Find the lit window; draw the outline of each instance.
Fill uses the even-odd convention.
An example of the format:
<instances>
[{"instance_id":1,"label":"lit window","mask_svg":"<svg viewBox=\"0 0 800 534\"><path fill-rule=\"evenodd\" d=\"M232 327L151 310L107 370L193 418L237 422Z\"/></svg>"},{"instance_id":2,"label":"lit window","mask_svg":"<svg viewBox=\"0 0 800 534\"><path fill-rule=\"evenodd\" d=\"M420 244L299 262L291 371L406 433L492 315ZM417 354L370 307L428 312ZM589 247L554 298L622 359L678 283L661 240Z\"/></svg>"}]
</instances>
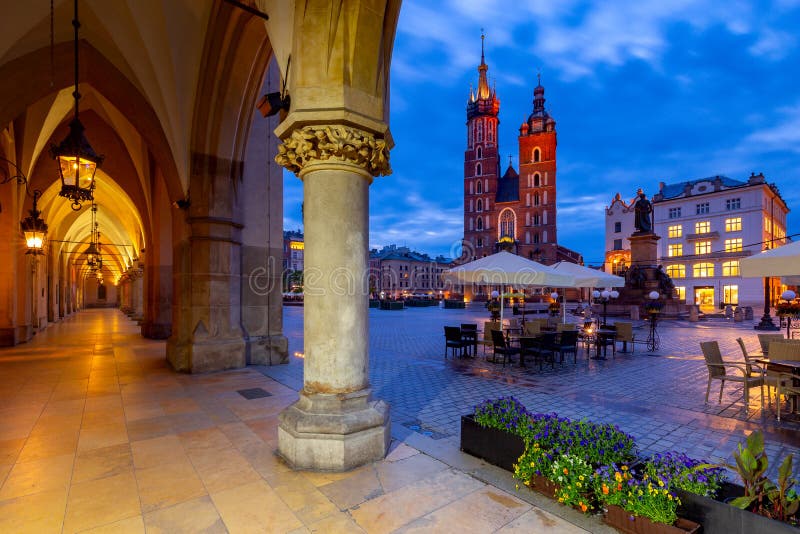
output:
<instances>
[{"instance_id":1,"label":"lit window","mask_svg":"<svg viewBox=\"0 0 800 534\"><path fill-rule=\"evenodd\" d=\"M671 278L685 278L686 274L686 270L685 265L681 264L671 265L667 266L666 271L667 275Z\"/></svg>"},{"instance_id":2,"label":"lit window","mask_svg":"<svg viewBox=\"0 0 800 534\"><path fill-rule=\"evenodd\" d=\"M711 241L700 241L695 243L695 255L710 254L711 252Z\"/></svg>"},{"instance_id":3,"label":"lit window","mask_svg":"<svg viewBox=\"0 0 800 534\"><path fill-rule=\"evenodd\" d=\"M506 209L501 214L499 219L500 233L500 237L509 237L514 240L515 236L515 216L512 210Z\"/></svg>"},{"instance_id":4,"label":"lit window","mask_svg":"<svg viewBox=\"0 0 800 534\"><path fill-rule=\"evenodd\" d=\"M668 256L673 257L682 256L683 254L682 243L678 243L676 244L668 244Z\"/></svg>"},{"instance_id":5,"label":"lit window","mask_svg":"<svg viewBox=\"0 0 800 534\"><path fill-rule=\"evenodd\" d=\"M714 276L714 263L698 263L693 265L693 276L696 278L706 278Z\"/></svg>"},{"instance_id":6,"label":"lit window","mask_svg":"<svg viewBox=\"0 0 800 534\"><path fill-rule=\"evenodd\" d=\"M725 248L725 252L742 252L742 238L733 238L731 239L726 239L724 243Z\"/></svg>"},{"instance_id":7,"label":"lit window","mask_svg":"<svg viewBox=\"0 0 800 534\"><path fill-rule=\"evenodd\" d=\"M621 232L621 222L615 222L614 225L614 232L617 233Z\"/></svg>"},{"instance_id":8,"label":"lit window","mask_svg":"<svg viewBox=\"0 0 800 534\"><path fill-rule=\"evenodd\" d=\"M741 208L741 199L739 198L734 198L730 199L726 199L726 210L730 211L733 210L737 210Z\"/></svg>"},{"instance_id":9,"label":"lit window","mask_svg":"<svg viewBox=\"0 0 800 534\"><path fill-rule=\"evenodd\" d=\"M723 285L723 299L725 304L738 305L738 285Z\"/></svg>"},{"instance_id":10,"label":"lit window","mask_svg":"<svg viewBox=\"0 0 800 534\"><path fill-rule=\"evenodd\" d=\"M722 276L740 276L739 261L736 261L731 261L723 262L722 267Z\"/></svg>"},{"instance_id":11,"label":"lit window","mask_svg":"<svg viewBox=\"0 0 800 534\"><path fill-rule=\"evenodd\" d=\"M669 219L673 219L680 218L681 216L681 209L682 208L679 207L675 208L670 208L669 211Z\"/></svg>"},{"instance_id":12,"label":"lit window","mask_svg":"<svg viewBox=\"0 0 800 534\"><path fill-rule=\"evenodd\" d=\"M686 288L682 286L676 286L675 289L677 293L679 301L680 300L684 300L685 302L685 294Z\"/></svg>"},{"instance_id":13,"label":"lit window","mask_svg":"<svg viewBox=\"0 0 800 534\"><path fill-rule=\"evenodd\" d=\"M709 233L710 231L710 221L702 221L695 223L695 232L696 234L700 234Z\"/></svg>"},{"instance_id":14,"label":"lit window","mask_svg":"<svg viewBox=\"0 0 800 534\"><path fill-rule=\"evenodd\" d=\"M742 220L740 216L735 218L729 218L725 220L725 231L730 232L741 231L742 227Z\"/></svg>"},{"instance_id":15,"label":"lit window","mask_svg":"<svg viewBox=\"0 0 800 534\"><path fill-rule=\"evenodd\" d=\"M668 237L671 238L678 238L682 237L682 225L673 225L668 227Z\"/></svg>"},{"instance_id":16,"label":"lit window","mask_svg":"<svg viewBox=\"0 0 800 534\"><path fill-rule=\"evenodd\" d=\"M710 212L710 204L707 202L703 203L698 203L696 206L696 214L706 214Z\"/></svg>"}]
</instances>

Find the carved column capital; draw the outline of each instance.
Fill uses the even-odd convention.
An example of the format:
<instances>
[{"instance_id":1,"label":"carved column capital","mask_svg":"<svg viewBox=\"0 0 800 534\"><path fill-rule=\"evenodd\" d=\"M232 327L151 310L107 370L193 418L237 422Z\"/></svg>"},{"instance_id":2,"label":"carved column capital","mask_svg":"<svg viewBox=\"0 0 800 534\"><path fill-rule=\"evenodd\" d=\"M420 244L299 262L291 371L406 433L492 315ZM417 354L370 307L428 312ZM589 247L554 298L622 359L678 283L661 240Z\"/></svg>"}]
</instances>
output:
<instances>
[{"instance_id":1,"label":"carved column capital","mask_svg":"<svg viewBox=\"0 0 800 534\"><path fill-rule=\"evenodd\" d=\"M275 159L278 164L297 174L307 166L316 163L342 163L361 167L373 176L390 175L389 150L386 139L355 127L340 125L311 125L293 130L290 136L282 141Z\"/></svg>"}]
</instances>

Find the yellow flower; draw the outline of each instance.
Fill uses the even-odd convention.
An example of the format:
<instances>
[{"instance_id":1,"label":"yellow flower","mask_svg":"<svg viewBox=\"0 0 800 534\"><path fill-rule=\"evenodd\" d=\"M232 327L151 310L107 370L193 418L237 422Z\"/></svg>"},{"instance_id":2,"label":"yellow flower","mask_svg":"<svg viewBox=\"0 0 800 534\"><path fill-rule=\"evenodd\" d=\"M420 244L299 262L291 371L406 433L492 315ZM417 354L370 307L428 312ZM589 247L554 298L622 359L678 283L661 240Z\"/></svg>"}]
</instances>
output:
<instances>
[{"instance_id":1,"label":"yellow flower","mask_svg":"<svg viewBox=\"0 0 800 534\"><path fill-rule=\"evenodd\" d=\"M619 482L622 480L622 477L620 473L619 472L615 472L615 479L618 483Z\"/></svg>"},{"instance_id":2,"label":"yellow flower","mask_svg":"<svg viewBox=\"0 0 800 534\"><path fill-rule=\"evenodd\" d=\"M582 487L580 482L576 482L576 487L580 488L581 487Z\"/></svg>"},{"instance_id":3,"label":"yellow flower","mask_svg":"<svg viewBox=\"0 0 800 534\"><path fill-rule=\"evenodd\" d=\"M582 475L580 475L579 478L579 480L583 481L584 480L584 476Z\"/></svg>"},{"instance_id":4,"label":"yellow flower","mask_svg":"<svg viewBox=\"0 0 800 534\"><path fill-rule=\"evenodd\" d=\"M628 470L628 466L626 465L622 465L621 468L623 471L627 471Z\"/></svg>"},{"instance_id":5,"label":"yellow flower","mask_svg":"<svg viewBox=\"0 0 800 534\"><path fill-rule=\"evenodd\" d=\"M671 494L668 494L668 498L669 500L673 500L673 498Z\"/></svg>"},{"instance_id":6,"label":"yellow flower","mask_svg":"<svg viewBox=\"0 0 800 534\"><path fill-rule=\"evenodd\" d=\"M664 484L663 480L659 479L659 486L663 487L664 485Z\"/></svg>"}]
</instances>

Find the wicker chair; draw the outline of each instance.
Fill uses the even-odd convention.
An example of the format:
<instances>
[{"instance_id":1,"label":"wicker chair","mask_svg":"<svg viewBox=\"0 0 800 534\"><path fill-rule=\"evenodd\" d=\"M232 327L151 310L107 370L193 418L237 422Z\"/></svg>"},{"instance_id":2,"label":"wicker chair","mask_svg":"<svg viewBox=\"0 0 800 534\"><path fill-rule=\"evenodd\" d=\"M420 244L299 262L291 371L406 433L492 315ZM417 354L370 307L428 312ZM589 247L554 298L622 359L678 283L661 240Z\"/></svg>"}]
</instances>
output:
<instances>
[{"instance_id":1,"label":"wicker chair","mask_svg":"<svg viewBox=\"0 0 800 534\"><path fill-rule=\"evenodd\" d=\"M764 380L762 376L753 376L748 373L746 364L723 361L719 346L716 341L700 342L701 347L709 374L705 401L707 404L712 380L721 380L719 402L721 402L724 385L726 381L743 383L745 409L749 410L749 388L759 386L761 390L761 400L763 406L763 390ZM728 369L735 370L742 374L741 376L727 373Z\"/></svg>"},{"instance_id":2,"label":"wicker chair","mask_svg":"<svg viewBox=\"0 0 800 534\"><path fill-rule=\"evenodd\" d=\"M778 384L779 382L777 397L777 420L780 421L781 405L780 399L781 395L793 395L800 396L800 387L794 385L794 380L796 380L798 376L786 373L780 373L779 375Z\"/></svg>"},{"instance_id":3,"label":"wicker chair","mask_svg":"<svg viewBox=\"0 0 800 534\"><path fill-rule=\"evenodd\" d=\"M764 379L764 385L767 386L767 399L771 406L772 395L770 393L770 387L775 388L777 393L779 385L779 373L768 371L766 371L762 365L755 361L757 358L750 355L746 347L742 338L737 338L736 340L741 349L745 361L747 374L752 374L752 371L761 372Z\"/></svg>"},{"instance_id":4,"label":"wicker chair","mask_svg":"<svg viewBox=\"0 0 800 534\"><path fill-rule=\"evenodd\" d=\"M615 322L617 334L616 332L615 342L623 342L623 351L627 352L627 344L631 343L631 352L635 352L635 336L633 332L633 327L632 323L626 322Z\"/></svg>"},{"instance_id":5,"label":"wicker chair","mask_svg":"<svg viewBox=\"0 0 800 534\"><path fill-rule=\"evenodd\" d=\"M540 323L533 321L526 321L524 325L523 331L523 335L529 337L535 337L541 333L541 328Z\"/></svg>"},{"instance_id":6,"label":"wicker chair","mask_svg":"<svg viewBox=\"0 0 800 534\"><path fill-rule=\"evenodd\" d=\"M482 346L484 355L486 354L486 347L492 346L492 341L491 330L501 330L500 321L485 321L484 326L483 337L477 342Z\"/></svg>"},{"instance_id":7,"label":"wicker chair","mask_svg":"<svg viewBox=\"0 0 800 534\"><path fill-rule=\"evenodd\" d=\"M765 357L768 356L769 344L775 341L782 341L785 339L782 334L757 334L762 353Z\"/></svg>"}]
</instances>

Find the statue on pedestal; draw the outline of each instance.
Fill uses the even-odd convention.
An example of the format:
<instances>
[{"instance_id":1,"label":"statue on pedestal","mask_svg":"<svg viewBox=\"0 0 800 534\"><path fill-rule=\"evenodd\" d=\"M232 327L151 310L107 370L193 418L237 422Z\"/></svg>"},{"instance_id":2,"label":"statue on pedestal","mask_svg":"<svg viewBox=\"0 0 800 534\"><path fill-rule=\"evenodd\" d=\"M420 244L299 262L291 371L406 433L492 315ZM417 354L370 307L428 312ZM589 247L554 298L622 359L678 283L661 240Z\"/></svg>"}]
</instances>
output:
<instances>
[{"instance_id":1,"label":"statue on pedestal","mask_svg":"<svg viewBox=\"0 0 800 534\"><path fill-rule=\"evenodd\" d=\"M651 215L653 211L652 203L647 198L642 189L640 188L637 192L637 196L638 198L634 205L635 215L634 228L635 226L635 233L648 234L654 233Z\"/></svg>"}]
</instances>

